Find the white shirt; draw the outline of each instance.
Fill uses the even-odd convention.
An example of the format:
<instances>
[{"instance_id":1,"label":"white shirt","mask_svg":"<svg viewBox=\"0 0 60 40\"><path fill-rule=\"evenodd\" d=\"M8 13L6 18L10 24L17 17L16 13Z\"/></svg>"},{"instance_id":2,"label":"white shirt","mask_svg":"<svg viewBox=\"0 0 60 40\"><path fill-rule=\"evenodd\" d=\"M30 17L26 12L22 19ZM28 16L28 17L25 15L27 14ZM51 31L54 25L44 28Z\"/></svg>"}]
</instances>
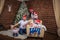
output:
<instances>
[{"instance_id":1,"label":"white shirt","mask_svg":"<svg viewBox=\"0 0 60 40\"><path fill-rule=\"evenodd\" d=\"M32 13L31 16L32 20L34 17L34 15Z\"/></svg>"},{"instance_id":2,"label":"white shirt","mask_svg":"<svg viewBox=\"0 0 60 40\"><path fill-rule=\"evenodd\" d=\"M38 27L36 28L41 28L42 29L43 27L46 32L47 30L47 28L43 25L41 24L37 24L33 23L33 26L30 28Z\"/></svg>"},{"instance_id":3,"label":"white shirt","mask_svg":"<svg viewBox=\"0 0 60 40\"><path fill-rule=\"evenodd\" d=\"M13 29L12 28L13 33L18 33L19 29L17 28Z\"/></svg>"},{"instance_id":4,"label":"white shirt","mask_svg":"<svg viewBox=\"0 0 60 40\"><path fill-rule=\"evenodd\" d=\"M25 25L29 22L27 20L23 21L25 20L20 20L18 23L20 24L19 28L25 29L27 27Z\"/></svg>"},{"instance_id":5,"label":"white shirt","mask_svg":"<svg viewBox=\"0 0 60 40\"><path fill-rule=\"evenodd\" d=\"M34 22L34 27L41 28L41 25L39 24L35 24Z\"/></svg>"}]
</instances>

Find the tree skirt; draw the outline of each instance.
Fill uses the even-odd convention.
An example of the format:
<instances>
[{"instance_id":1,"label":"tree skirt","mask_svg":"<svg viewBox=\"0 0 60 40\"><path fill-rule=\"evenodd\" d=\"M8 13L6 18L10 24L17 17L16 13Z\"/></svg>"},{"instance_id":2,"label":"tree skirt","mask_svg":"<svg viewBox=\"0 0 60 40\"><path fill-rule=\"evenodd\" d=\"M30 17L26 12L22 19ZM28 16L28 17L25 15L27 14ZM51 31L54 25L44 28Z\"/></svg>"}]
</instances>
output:
<instances>
[{"instance_id":1,"label":"tree skirt","mask_svg":"<svg viewBox=\"0 0 60 40\"><path fill-rule=\"evenodd\" d=\"M8 30L4 31L0 31L0 34L5 35L11 37L13 37L13 35L11 34L13 34L12 30ZM19 33L17 37L14 37L15 38L22 39L26 39L27 37L27 35L21 35Z\"/></svg>"}]
</instances>

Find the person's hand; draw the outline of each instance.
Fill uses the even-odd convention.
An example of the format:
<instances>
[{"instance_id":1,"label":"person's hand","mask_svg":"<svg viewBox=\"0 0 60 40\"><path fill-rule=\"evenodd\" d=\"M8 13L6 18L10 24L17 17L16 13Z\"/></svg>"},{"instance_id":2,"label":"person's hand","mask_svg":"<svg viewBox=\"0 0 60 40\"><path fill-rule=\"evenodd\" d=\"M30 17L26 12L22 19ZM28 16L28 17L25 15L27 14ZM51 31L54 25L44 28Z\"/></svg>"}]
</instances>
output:
<instances>
[{"instance_id":1,"label":"person's hand","mask_svg":"<svg viewBox=\"0 0 60 40\"><path fill-rule=\"evenodd\" d=\"M14 25L10 25L11 27L12 30L14 26Z\"/></svg>"}]
</instances>

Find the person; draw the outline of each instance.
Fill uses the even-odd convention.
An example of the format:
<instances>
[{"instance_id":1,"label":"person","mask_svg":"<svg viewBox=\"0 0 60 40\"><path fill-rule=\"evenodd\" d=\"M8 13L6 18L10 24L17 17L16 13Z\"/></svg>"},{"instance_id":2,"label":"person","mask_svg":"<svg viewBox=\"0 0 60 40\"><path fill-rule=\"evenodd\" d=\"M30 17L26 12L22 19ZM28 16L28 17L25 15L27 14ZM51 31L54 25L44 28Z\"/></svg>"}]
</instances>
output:
<instances>
[{"instance_id":1,"label":"person","mask_svg":"<svg viewBox=\"0 0 60 40\"><path fill-rule=\"evenodd\" d=\"M13 32L13 36L16 37L18 36L18 31L20 30L15 27L13 27L12 32Z\"/></svg>"},{"instance_id":2,"label":"person","mask_svg":"<svg viewBox=\"0 0 60 40\"><path fill-rule=\"evenodd\" d=\"M29 7L30 16L33 20L34 15L34 11L31 7L30 9Z\"/></svg>"},{"instance_id":3,"label":"person","mask_svg":"<svg viewBox=\"0 0 60 40\"><path fill-rule=\"evenodd\" d=\"M33 16L33 22L32 21L30 22L32 24L34 25L30 28L30 34L33 34L35 31L37 34L40 35L40 30L43 28L45 29L45 32L47 30L46 27L42 24L42 20L40 20L38 19L38 13L34 12L34 16ZM32 23L31 22L32 22Z\"/></svg>"},{"instance_id":4,"label":"person","mask_svg":"<svg viewBox=\"0 0 60 40\"><path fill-rule=\"evenodd\" d=\"M19 34L23 35L26 34L26 26L28 23L27 19L26 21L27 15L23 15L22 19L23 17L23 19L19 21L19 22L14 25L10 25L13 27L17 27L15 26L19 25Z\"/></svg>"},{"instance_id":5,"label":"person","mask_svg":"<svg viewBox=\"0 0 60 40\"><path fill-rule=\"evenodd\" d=\"M38 33L36 34L40 35L40 31L41 27L40 24L40 20L35 20L34 24L33 22L31 29L30 27L30 34Z\"/></svg>"},{"instance_id":6,"label":"person","mask_svg":"<svg viewBox=\"0 0 60 40\"><path fill-rule=\"evenodd\" d=\"M45 28L44 29L46 32L47 30L46 26L42 24L42 20L40 20L40 24L41 28ZM34 22L37 20L39 20L38 17L38 13L34 13Z\"/></svg>"}]
</instances>

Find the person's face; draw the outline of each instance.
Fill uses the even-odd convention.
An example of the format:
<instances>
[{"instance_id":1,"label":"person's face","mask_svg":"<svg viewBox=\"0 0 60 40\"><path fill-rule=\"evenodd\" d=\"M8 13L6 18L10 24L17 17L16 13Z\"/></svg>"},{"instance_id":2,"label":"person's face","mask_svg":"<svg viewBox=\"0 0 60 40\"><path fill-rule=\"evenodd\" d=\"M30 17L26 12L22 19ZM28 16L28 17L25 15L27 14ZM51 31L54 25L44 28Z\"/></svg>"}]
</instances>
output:
<instances>
[{"instance_id":1,"label":"person's face","mask_svg":"<svg viewBox=\"0 0 60 40\"><path fill-rule=\"evenodd\" d=\"M30 9L30 12L33 13L33 9Z\"/></svg>"},{"instance_id":2,"label":"person's face","mask_svg":"<svg viewBox=\"0 0 60 40\"><path fill-rule=\"evenodd\" d=\"M26 20L26 17L23 17L23 20Z\"/></svg>"}]
</instances>

